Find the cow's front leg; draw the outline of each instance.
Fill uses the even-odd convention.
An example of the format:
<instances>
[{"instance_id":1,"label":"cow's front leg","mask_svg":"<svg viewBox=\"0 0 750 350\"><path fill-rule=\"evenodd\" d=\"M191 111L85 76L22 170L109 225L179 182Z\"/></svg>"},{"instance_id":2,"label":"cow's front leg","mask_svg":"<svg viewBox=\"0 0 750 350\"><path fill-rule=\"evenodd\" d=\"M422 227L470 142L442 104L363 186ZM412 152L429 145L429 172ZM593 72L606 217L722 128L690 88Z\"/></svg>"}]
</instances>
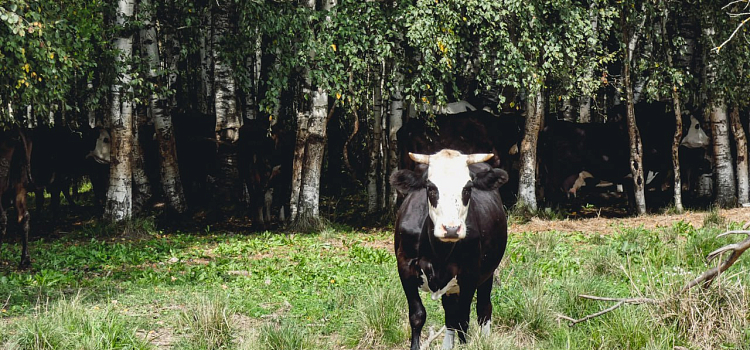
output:
<instances>
[{"instance_id":1,"label":"cow's front leg","mask_svg":"<svg viewBox=\"0 0 750 350\"><path fill-rule=\"evenodd\" d=\"M410 350L420 350L420 338L421 332L426 320L426 311L422 303L419 293L419 288L420 282L417 277L412 275L413 276L401 276L402 287L406 295L409 309L409 319L411 330L411 343Z\"/></svg>"},{"instance_id":2,"label":"cow's front leg","mask_svg":"<svg viewBox=\"0 0 750 350\"><path fill-rule=\"evenodd\" d=\"M452 349L457 332L460 343L466 343L466 332L468 331L469 323L470 306L475 292L475 288L468 288L462 285L460 294L443 295L442 302L445 313L445 320L446 332L443 344L443 350Z\"/></svg>"},{"instance_id":3,"label":"cow's front leg","mask_svg":"<svg viewBox=\"0 0 750 350\"><path fill-rule=\"evenodd\" d=\"M491 327L492 306L490 298L493 281L492 276L486 281L477 287L477 297L476 310L478 323L481 328L481 336L489 336Z\"/></svg>"},{"instance_id":4,"label":"cow's front leg","mask_svg":"<svg viewBox=\"0 0 750 350\"><path fill-rule=\"evenodd\" d=\"M29 225L30 215L26 206L26 191L22 184L18 183L16 190L15 206L17 210L18 222L21 226L23 232L22 243L22 250L19 268L30 268L31 262L28 250L29 232Z\"/></svg>"}]
</instances>

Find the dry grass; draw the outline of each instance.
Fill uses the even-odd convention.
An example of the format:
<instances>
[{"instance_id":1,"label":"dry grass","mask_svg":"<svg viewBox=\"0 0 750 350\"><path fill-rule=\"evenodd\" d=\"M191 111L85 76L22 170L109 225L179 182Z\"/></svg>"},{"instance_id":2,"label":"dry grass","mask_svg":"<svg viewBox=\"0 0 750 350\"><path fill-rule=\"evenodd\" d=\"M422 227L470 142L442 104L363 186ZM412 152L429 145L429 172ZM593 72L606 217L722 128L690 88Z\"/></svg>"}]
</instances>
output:
<instances>
[{"instance_id":1,"label":"dry grass","mask_svg":"<svg viewBox=\"0 0 750 350\"><path fill-rule=\"evenodd\" d=\"M543 232L552 230L564 232L581 232L589 234L595 234L613 232L613 228L633 228L642 227L648 230L670 226L675 221L683 221L697 227L703 226L706 217L715 215L714 212L695 212L687 211L681 214L648 214L643 216L613 219L606 218L569 219L554 221L533 218L527 223L520 224L510 223L509 232ZM718 215L726 222L750 222L750 208L735 208L718 210Z\"/></svg>"}]
</instances>

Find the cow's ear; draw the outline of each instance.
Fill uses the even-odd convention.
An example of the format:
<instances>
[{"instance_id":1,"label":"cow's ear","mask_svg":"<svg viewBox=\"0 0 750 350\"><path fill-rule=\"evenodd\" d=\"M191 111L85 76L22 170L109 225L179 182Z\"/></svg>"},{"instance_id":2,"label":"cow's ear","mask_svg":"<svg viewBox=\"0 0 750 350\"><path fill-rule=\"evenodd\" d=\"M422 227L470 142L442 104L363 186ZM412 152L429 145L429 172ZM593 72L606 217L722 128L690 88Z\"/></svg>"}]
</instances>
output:
<instances>
[{"instance_id":1,"label":"cow's ear","mask_svg":"<svg viewBox=\"0 0 750 350\"><path fill-rule=\"evenodd\" d=\"M406 169L402 169L395 172L390 176L390 183L396 190L405 195L411 192L424 188L426 183L423 174L418 173L414 171Z\"/></svg>"},{"instance_id":2,"label":"cow's ear","mask_svg":"<svg viewBox=\"0 0 750 350\"><path fill-rule=\"evenodd\" d=\"M492 168L483 171L477 172L474 176L473 182L475 188L482 190L487 190L489 191L496 190L508 181L509 177L506 171L498 168Z\"/></svg>"}]
</instances>

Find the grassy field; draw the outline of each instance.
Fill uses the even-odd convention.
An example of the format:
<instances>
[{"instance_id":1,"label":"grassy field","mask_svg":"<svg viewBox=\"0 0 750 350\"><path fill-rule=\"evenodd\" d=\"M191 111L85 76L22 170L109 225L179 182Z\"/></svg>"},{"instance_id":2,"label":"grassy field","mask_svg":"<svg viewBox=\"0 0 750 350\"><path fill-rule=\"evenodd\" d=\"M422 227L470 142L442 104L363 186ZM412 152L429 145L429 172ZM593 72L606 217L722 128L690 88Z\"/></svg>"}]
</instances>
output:
<instances>
[{"instance_id":1,"label":"grassy field","mask_svg":"<svg viewBox=\"0 0 750 350\"><path fill-rule=\"evenodd\" d=\"M5 262L0 277L0 349L407 349L408 322L405 299L398 281L389 230L360 232L340 227L312 235L293 235L273 232L242 234L211 231L162 233L145 221L135 233L124 235L110 226L87 226L53 241L37 241L32 244L33 270L16 271L19 245L4 245L0 252L0 261ZM555 232L555 221L549 223L550 232L511 232L507 254L497 274L493 295L493 336L479 339L473 321L470 341L463 349L671 349L750 349L750 255L744 257L708 289L696 288L676 299L671 295L708 267L704 257L712 250L745 237L714 238L717 234L741 224L722 221L718 215L709 213L700 228L683 222L664 222L664 227L651 230L613 226L599 233ZM558 318L559 313L576 318L610 307L612 303L579 299L579 294L619 297L646 297L666 300L659 304L628 305L573 327ZM428 312L427 327L441 328L443 318L439 302L424 298Z\"/></svg>"}]
</instances>

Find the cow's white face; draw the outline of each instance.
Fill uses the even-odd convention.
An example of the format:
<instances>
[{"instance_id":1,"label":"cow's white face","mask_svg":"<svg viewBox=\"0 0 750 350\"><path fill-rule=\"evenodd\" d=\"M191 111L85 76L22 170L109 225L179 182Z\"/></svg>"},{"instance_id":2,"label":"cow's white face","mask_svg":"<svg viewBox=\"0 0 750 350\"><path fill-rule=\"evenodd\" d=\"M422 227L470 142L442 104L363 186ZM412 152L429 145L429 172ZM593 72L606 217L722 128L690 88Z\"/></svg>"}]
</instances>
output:
<instances>
[{"instance_id":1,"label":"cow's white face","mask_svg":"<svg viewBox=\"0 0 750 350\"><path fill-rule=\"evenodd\" d=\"M468 213L472 184L468 164L483 162L493 157L493 154L477 154L465 155L453 150L443 150L433 155L409 154L414 161L428 165L427 180L427 193L429 204L429 215L434 225L434 236L444 242L455 242L466 237L466 226L465 221Z\"/></svg>"},{"instance_id":2,"label":"cow's white face","mask_svg":"<svg viewBox=\"0 0 750 350\"><path fill-rule=\"evenodd\" d=\"M91 157L97 162L101 164L109 164L111 157L110 153L111 147L110 143L111 139L108 131L104 129L99 129L99 136L96 141L95 148L89 153L89 157Z\"/></svg>"},{"instance_id":3,"label":"cow's white face","mask_svg":"<svg viewBox=\"0 0 750 350\"><path fill-rule=\"evenodd\" d=\"M702 129L699 122L695 117L691 116L691 122L690 127L687 134L681 142L681 145L692 149L704 147L708 146L710 142L710 139Z\"/></svg>"}]
</instances>

